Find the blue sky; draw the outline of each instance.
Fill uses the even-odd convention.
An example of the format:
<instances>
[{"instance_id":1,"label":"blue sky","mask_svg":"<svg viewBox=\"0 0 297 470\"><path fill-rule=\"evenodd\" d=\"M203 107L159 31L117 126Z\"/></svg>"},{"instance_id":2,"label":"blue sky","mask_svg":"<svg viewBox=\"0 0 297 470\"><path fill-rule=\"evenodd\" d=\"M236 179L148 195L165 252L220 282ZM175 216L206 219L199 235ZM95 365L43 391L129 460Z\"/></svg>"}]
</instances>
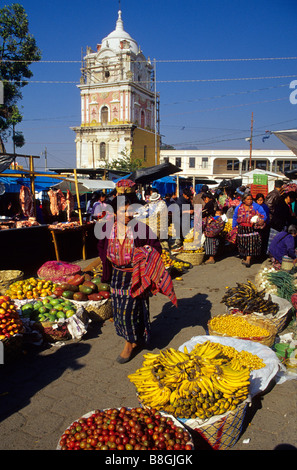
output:
<instances>
[{"instance_id":1,"label":"blue sky","mask_svg":"<svg viewBox=\"0 0 297 470\"><path fill-rule=\"evenodd\" d=\"M220 149L234 148L249 149L249 143L244 139L250 136L251 114L254 118L253 149L287 149L274 135L262 142L265 131L297 128L297 104L290 103L290 83L297 78L297 36L296 32L297 0L121 0L122 17L125 29L139 44L145 56L156 60L157 74L157 90L160 94L160 125L163 142L179 148ZM69 128L80 124L80 94L76 85L80 78L80 60L88 45L94 49L115 27L119 5L118 0L58 1L43 2L35 0L20 1L28 14L30 30L42 52L42 61L30 66L34 74L30 84L23 89L22 111L24 119L17 129L24 132L26 144L20 151L24 154L40 155L47 149L47 167L75 167L75 133ZM44 169L45 162L43 155L35 167ZM1 6L16 3L3 0ZM6 143L7 152L12 151L11 145Z\"/></svg>"}]
</instances>

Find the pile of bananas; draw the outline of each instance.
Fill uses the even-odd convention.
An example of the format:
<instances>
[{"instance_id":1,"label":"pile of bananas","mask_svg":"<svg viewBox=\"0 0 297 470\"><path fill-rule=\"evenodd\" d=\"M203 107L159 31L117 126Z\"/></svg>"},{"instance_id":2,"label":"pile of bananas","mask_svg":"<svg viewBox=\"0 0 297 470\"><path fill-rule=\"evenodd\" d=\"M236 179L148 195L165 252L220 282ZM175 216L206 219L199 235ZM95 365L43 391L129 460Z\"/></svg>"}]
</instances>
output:
<instances>
[{"instance_id":1,"label":"pile of bananas","mask_svg":"<svg viewBox=\"0 0 297 470\"><path fill-rule=\"evenodd\" d=\"M127 377L136 387L139 400L146 406L162 410L173 415L178 418L198 418L202 420L208 419L212 416L221 414L234 409L248 397L250 378L250 371L266 366L259 357L245 351L243 355L234 348L209 341L197 345L190 353L185 348L184 352L169 348L157 354L151 353L145 354L142 367Z\"/></svg>"},{"instance_id":2,"label":"pile of bananas","mask_svg":"<svg viewBox=\"0 0 297 470\"><path fill-rule=\"evenodd\" d=\"M161 257L166 269L167 268L172 267L179 271L182 271L191 267L190 263L185 262L180 260L176 260L171 257L168 251L164 250L162 250L162 251Z\"/></svg>"},{"instance_id":3,"label":"pile of bananas","mask_svg":"<svg viewBox=\"0 0 297 470\"><path fill-rule=\"evenodd\" d=\"M266 337L270 335L270 332L266 329L257 325L252 324L243 316L230 314L228 315L223 315L215 317L210 320L208 324L209 330L215 332L212 334L222 334L227 336L241 338Z\"/></svg>"},{"instance_id":4,"label":"pile of bananas","mask_svg":"<svg viewBox=\"0 0 297 470\"><path fill-rule=\"evenodd\" d=\"M269 295L268 299L264 299L265 294L265 290L258 291L255 285L250 281L246 283L237 283L237 286L232 288L228 288L226 292L221 301L223 303L229 308L234 308L239 310L244 313L251 313L256 312L264 314L269 314L276 315L279 309L279 305L271 300L271 296Z\"/></svg>"}]
</instances>

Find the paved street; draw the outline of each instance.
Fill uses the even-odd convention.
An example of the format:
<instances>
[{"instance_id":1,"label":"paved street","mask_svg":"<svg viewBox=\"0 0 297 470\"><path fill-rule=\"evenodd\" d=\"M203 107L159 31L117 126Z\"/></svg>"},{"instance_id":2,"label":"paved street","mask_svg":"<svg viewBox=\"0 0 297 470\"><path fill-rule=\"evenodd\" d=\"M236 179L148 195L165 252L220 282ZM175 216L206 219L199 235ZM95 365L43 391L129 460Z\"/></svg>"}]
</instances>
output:
<instances>
[{"instance_id":1,"label":"paved street","mask_svg":"<svg viewBox=\"0 0 297 470\"><path fill-rule=\"evenodd\" d=\"M128 374L136 370L142 363L141 353L128 363L121 366L114 360L121 351L123 342L115 333L113 323L108 320L103 324L91 322L87 333L80 342L68 341L61 345L29 348L15 362L0 366L0 400L1 428L0 450L52 450L56 448L60 436L72 421L97 408L128 406L132 407L138 405L134 387L127 378ZM255 265L248 269L242 266L238 258L229 257L213 265L195 267L185 274L182 281L174 281L179 304L177 309L161 294L151 299L151 315L153 338L152 351L157 351L168 346L176 348L194 336L205 334L205 328L210 317L225 312L225 307L220 302L226 287L248 279L253 280L261 265ZM271 384L271 389L262 396L256 398L248 412L242 435L232 450L273 450L282 446L292 446L297 449L296 423L297 419L297 380L292 380L280 385Z\"/></svg>"}]
</instances>

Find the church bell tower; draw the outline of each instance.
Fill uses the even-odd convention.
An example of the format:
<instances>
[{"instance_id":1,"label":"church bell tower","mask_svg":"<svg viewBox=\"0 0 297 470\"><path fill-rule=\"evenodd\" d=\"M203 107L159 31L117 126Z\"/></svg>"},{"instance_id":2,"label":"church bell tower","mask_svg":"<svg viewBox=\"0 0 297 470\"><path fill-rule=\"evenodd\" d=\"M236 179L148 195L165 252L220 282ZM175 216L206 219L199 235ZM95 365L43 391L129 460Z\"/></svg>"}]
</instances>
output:
<instances>
[{"instance_id":1,"label":"church bell tower","mask_svg":"<svg viewBox=\"0 0 297 470\"><path fill-rule=\"evenodd\" d=\"M149 58L145 57L137 43L124 29L121 10L119 10L115 29L98 44L95 51L87 47L82 70L82 77L79 85L81 100L81 125L73 129L76 135L76 168L105 168L114 160L125 156L142 161L142 167L152 166L159 163L160 145L159 120L159 98L154 88L154 69Z\"/></svg>"}]
</instances>

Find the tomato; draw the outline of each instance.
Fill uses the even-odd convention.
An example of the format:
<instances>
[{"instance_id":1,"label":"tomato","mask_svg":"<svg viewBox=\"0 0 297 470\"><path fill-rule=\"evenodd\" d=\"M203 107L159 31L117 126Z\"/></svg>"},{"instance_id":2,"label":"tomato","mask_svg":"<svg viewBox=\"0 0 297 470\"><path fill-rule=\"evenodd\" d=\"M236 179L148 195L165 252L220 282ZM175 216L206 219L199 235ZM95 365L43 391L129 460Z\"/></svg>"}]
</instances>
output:
<instances>
[{"instance_id":1,"label":"tomato","mask_svg":"<svg viewBox=\"0 0 297 470\"><path fill-rule=\"evenodd\" d=\"M100 295L103 297L101 298L108 299L110 298L110 293L107 291L100 291L99 294Z\"/></svg>"}]
</instances>

